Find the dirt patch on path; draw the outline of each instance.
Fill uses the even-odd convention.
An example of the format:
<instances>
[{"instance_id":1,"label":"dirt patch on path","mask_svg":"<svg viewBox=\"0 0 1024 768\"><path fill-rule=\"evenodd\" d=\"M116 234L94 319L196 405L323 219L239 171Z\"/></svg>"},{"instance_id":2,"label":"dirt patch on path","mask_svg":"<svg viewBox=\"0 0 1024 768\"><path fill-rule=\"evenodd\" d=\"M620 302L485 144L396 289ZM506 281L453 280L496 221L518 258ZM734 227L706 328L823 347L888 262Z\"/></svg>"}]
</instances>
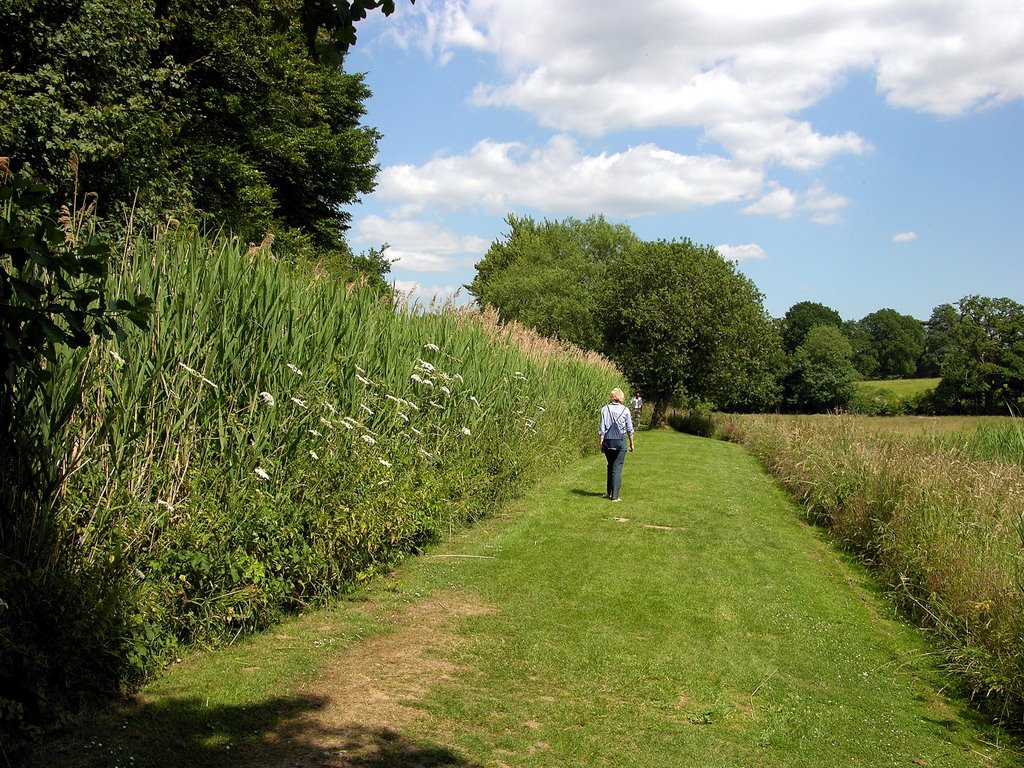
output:
<instances>
[{"instance_id":1,"label":"dirt patch on path","mask_svg":"<svg viewBox=\"0 0 1024 768\"><path fill-rule=\"evenodd\" d=\"M360 642L339 653L323 668L318 678L300 688L299 696L309 701L309 708L300 715L280 723L266 733L247 764L268 768L382 768L393 766L473 766L443 746L418 742L402 734L404 730L424 717L417 705L434 685L454 679L459 670L451 660L451 651L458 645L457 623L465 617L493 613L492 609L465 593L439 592L411 606L395 619L396 631Z\"/></svg>"}]
</instances>

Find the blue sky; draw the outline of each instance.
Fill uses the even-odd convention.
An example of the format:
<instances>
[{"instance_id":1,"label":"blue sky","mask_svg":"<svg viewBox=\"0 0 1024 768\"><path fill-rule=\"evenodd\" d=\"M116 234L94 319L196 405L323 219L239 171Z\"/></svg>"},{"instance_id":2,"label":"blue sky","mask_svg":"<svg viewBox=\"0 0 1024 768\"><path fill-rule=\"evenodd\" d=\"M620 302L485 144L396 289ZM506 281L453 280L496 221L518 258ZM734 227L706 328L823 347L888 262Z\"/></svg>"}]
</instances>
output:
<instances>
[{"instance_id":1,"label":"blue sky","mask_svg":"<svg viewBox=\"0 0 1024 768\"><path fill-rule=\"evenodd\" d=\"M394 16L372 15L361 24L345 69L365 73L371 91L365 123L380 130L378 189L353 208L352 244L358 251L388 243L396 287L424 297L445 297L473 278L475 262L507 231L507 213L553 220L597 214L628 225L644 239L684 238L715 246L760 288L768 313L779 318L797 301L819 301L853 321L884 307L927 320L935 306L975 294L1024 300L1024 9L1019 0L775 0L663 0L634 4L597 0L399 0Z\"/></svg>"}]
</instances>

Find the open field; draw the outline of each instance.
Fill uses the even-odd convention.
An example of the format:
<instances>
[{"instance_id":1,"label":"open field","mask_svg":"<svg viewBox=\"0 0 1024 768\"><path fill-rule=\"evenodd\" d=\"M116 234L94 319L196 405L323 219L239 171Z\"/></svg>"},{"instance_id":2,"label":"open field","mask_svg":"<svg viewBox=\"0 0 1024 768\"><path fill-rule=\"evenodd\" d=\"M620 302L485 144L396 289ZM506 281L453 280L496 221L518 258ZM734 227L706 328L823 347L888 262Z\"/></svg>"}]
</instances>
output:
<instances>
[{"instance_id":1,"label":"open field","mask_svg":"<svg viewBox=\"0 0 1024 768\"><path fill-rule=\"evenodd\" d=\"M1020 743L981 722L935 666L936 655L919 633L898 619L861 567L837 552L748 454L737 445L661 431L641 433L626 463L622 504L603 500L604 460L595 455L565 466L497 518L487 519L369 586L358 595L217 652L192 655L117 711L82 724L76 736L52 741L28 766L150 766L309 766L366 767L703 766L1023 766Z\"/></svg>"},{"instance_id":2,"label":"open field","mask_svg":"<svg viewBox=\"0 0 1024 768\"><path fill-rule=\"evenodd\" d=\"M868 392L882 390L887 390L900 397L914 396L935 389L940 382L940 378L921 378L915 379L871 380L858 382L858 388L863 391Z\"/></svg>"}]
</instances>

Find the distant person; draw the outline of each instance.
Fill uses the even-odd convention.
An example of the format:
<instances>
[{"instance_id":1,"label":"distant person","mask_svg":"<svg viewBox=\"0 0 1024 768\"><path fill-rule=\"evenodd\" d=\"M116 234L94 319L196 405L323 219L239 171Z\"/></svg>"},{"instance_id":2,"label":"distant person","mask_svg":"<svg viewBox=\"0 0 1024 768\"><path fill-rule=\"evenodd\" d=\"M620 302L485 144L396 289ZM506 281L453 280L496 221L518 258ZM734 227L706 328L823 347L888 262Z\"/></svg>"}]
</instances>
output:
<instances>
[{"instance_id":1,"label":"distant person","mask_svg":"<svg viewBox=\"0 0 1024 768\"><path fill-rule=\"evenodd\" d=\"M614 388L610 394L609 403L602 408L599 427L600 449L605 455L607 462L607 490L606 497L617 503L621 500L619 496L622 478L622 471L625 459L627 438L629 451L634 451L634 429L629 409L624 405L624 392L619 388Z\"/></svg>"},{"instance_id":2,"label":"distant person","mask_svg":"<svg viewBox=\"0 0 1024 768\"><path fill-rule=\"evenodd\" d=\"M640 420L642 411L643 403L642 397L638 394L634 394L630 401L630 408L633 422L636 426L640 426Z\"/></svg>"}]
</instances>

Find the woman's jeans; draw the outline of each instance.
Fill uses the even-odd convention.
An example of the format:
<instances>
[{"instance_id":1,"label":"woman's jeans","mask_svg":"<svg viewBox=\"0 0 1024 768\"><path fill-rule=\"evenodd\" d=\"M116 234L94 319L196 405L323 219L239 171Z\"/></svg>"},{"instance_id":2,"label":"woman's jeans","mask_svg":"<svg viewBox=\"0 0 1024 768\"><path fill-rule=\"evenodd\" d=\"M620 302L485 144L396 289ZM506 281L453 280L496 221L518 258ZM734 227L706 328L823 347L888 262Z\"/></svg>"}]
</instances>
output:
<instances>
[{"instance_id":1,"label":"woman's jeans","mask_svg":"<svg viewBox=\"0 0 1024 768\"><path fill-rule=\"evenodd\" d=\"M607 465L607 495L613 499L619 498L622 479L622 472L626 454L626 443L623 439L613 440L606 439L603 444Z\"/></svg>"}]
</instances>

